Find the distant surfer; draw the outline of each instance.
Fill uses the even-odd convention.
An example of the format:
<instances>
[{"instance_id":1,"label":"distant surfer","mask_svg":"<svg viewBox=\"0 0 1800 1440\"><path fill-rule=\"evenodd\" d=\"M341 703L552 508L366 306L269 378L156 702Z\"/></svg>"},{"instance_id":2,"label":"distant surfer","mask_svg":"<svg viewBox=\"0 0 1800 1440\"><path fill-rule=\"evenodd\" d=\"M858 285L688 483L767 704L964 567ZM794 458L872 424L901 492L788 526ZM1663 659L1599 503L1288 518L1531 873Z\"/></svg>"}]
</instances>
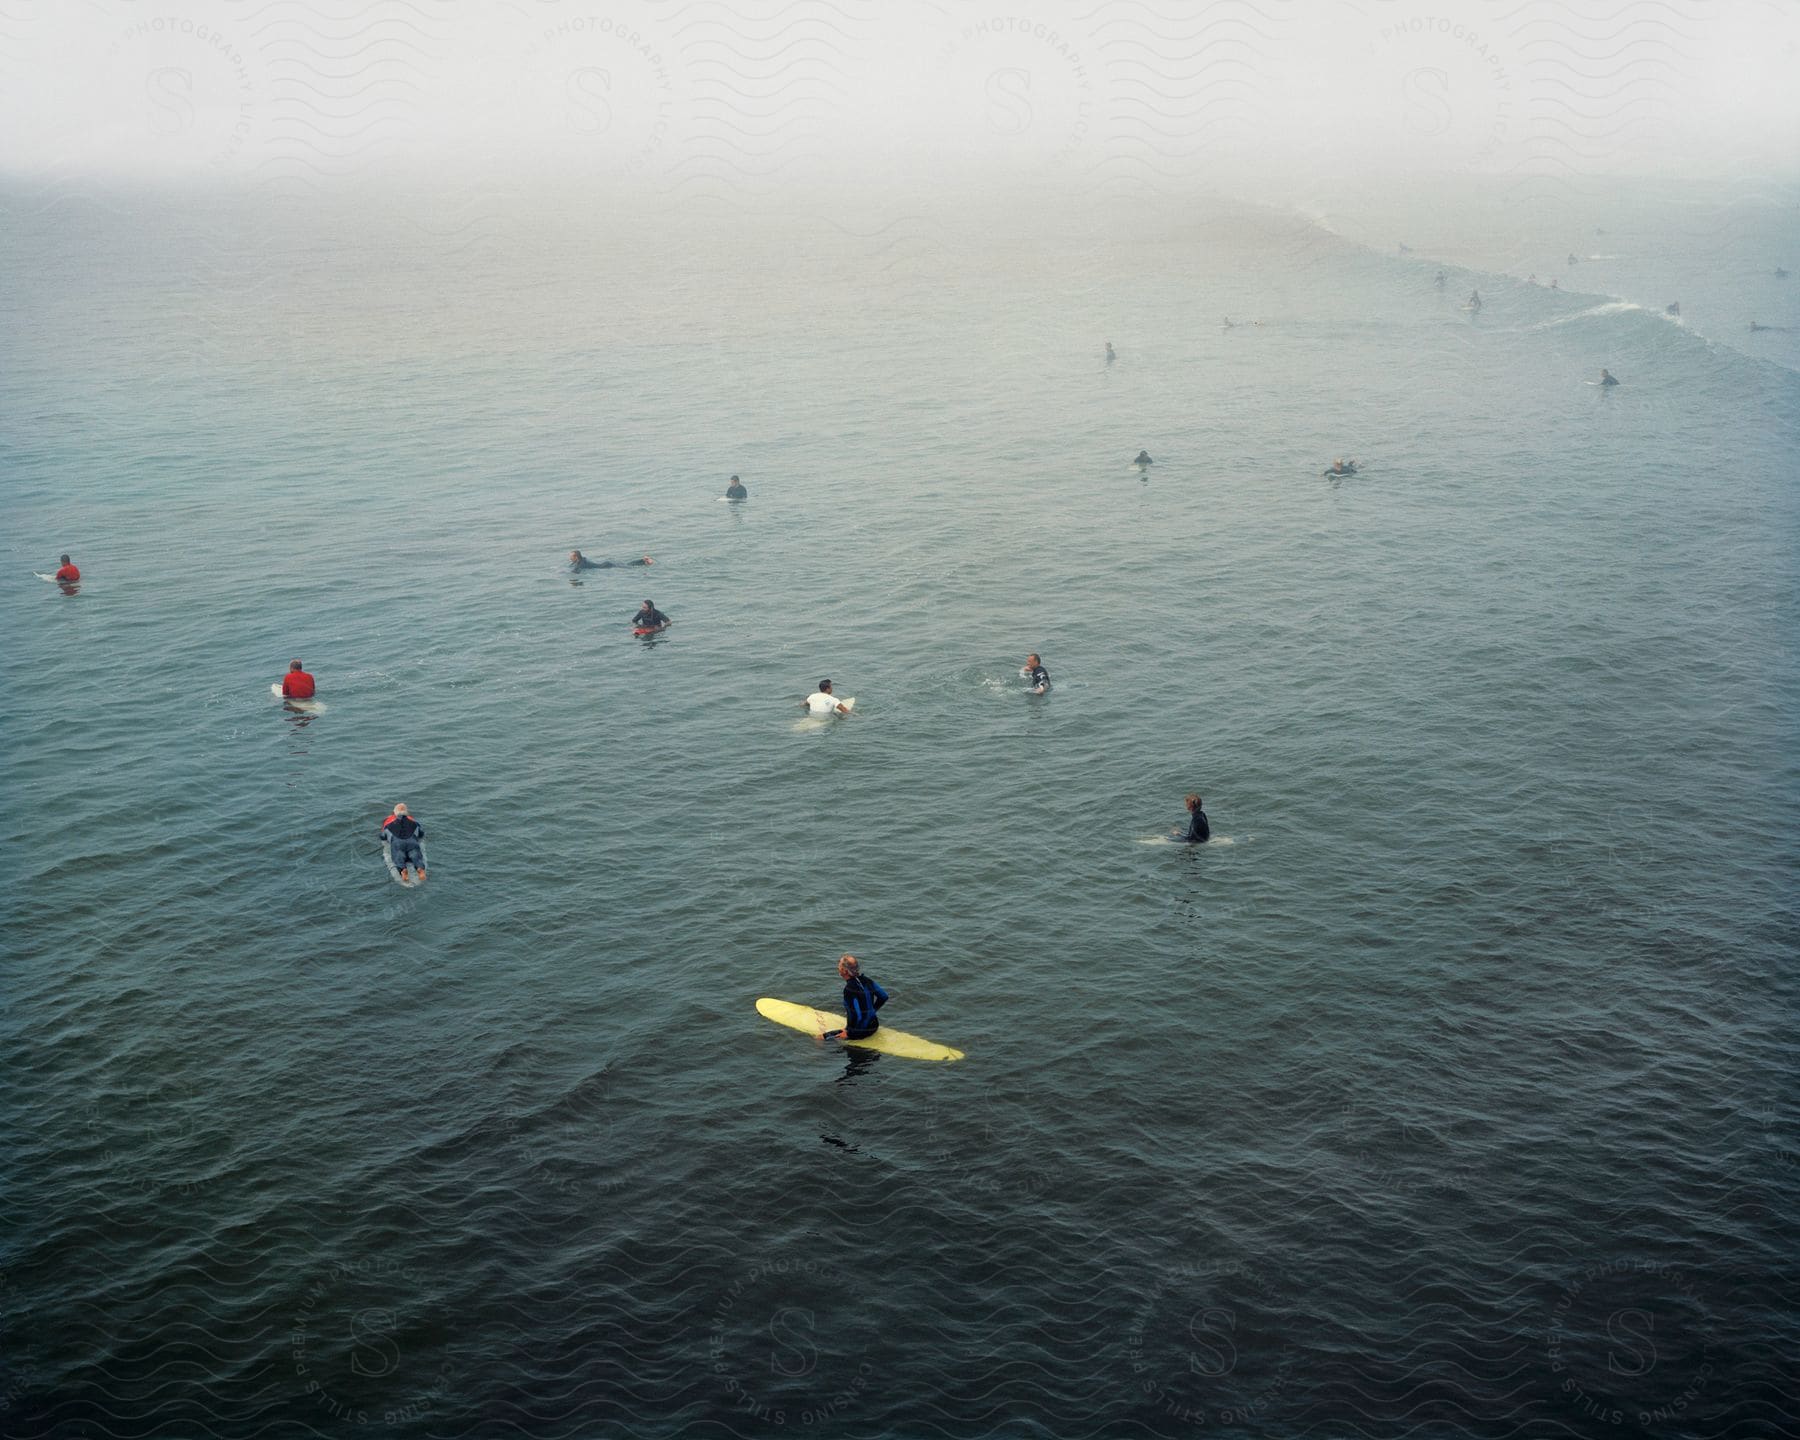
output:
<instances>
[{"instance_id":1,"label":"distant surfer","mask_svg":"<svg viewBox=\"0 0 1800 1440\"><path fill-rule=\"evenodd\" d=\"M1665 307L1665 313L1669 315L1679 317L1681 314L1681 308L1678 301L1674 301Z\"/></svg>"},{"instance_id":2,"label":"distant surfer","mask_svg":"<svg viewBox=\"0 0 1800 1440\"><path fill-rule=\"evenodd\" d=\"M1026 657L1025 665L1021 670L1021 675L1028 683L1028 694L1041 696L1047 693L1051 687L1051 680L1038 654L1032 653Z\"/></svg>"},{"instance_id":3,"label":"distant surfer","mask_svg":"<svg viewBox=\"0 0 1800 1440\"><path fill-rule=\"evenodd\" d=\"M60 556L60 567L52 578L59 583L67 585L78 583L81 577L78 567L73 563L69 554L65 553Z\"/></svg>"},{"instance_id":4,"label":"distant surfer","mask_svg":"<svg viewBox=\"0 0 1800 1440\"><path fill-rule=\"evenodd\" d=\"M588 570L601 570L615 568L642 567L654 564L652 557L645 555L632 561L620 563L609 560L596 561L584 556L579 549L570 551L569 561L571 570L577 572Z\"/></svg>"},{"instance_id":5,"label":"distant surfer","mask_svg":"<svg viewBox=\"0 0 1800 1440\"><path fill-rule=\"evenodd\" d=\"M1567 257L1567 265L1573 266L1579 263L1579 257L1571 252Z\"/></svg>"},{"instance_id":6,"label":"distant surfer","mask_svg":"<svg viewBox=\"0 0 1800 1440\"><path fill-rule=\"evenodd\" d=\"M1353 459L1349 460L1339 457L1322 473L1327 476L1348 476L1356 474L1358 469L1357 462Z\"/></svg>"},{"instance_id":7,"label":"distant surfer","mask_svg":"<svg viewBox=\"0 0 1800 1440\"><path fill-rule=\"evenodd\" d=\"M303 662L299 659L295 659L290 662L290 666L282 681L281 690L283 698L289 700L314 699L316 684L315 677L304 669Z\"/></svg>"},{"instance_id":8,"label":"distant surfer","mask_svg":"<svg viewBox=\"0 0 1800 1440\"><path fill-rule=\"evenodd\" d=\"M1441 290L1445 288L1447 278L1445 272L1440 269L1436 274L1434 281L1435 287Z\"/></svg>"},{"instance_id":9,"label":"distant surfer","mask_svg":"<svg viewBox=\"0 0 1800 1440\"><path fill-rule=\"evenodd\" d=\"M1140 451L1132 463L1140 468L1149 466L1154 463L1152 459L1148 454L1146 450L1140 449Z\"/></svg>"},{"instance_id":10,"label":"distant surfer","mask_svg":"<svg viewBox=\"0 0 1800 1440\"><path fill-rule=\"evenodd\" d=\"M414 869L418 883L426 881L426 874L422 843L425 834L424 827L411 817L406 804L396 804L390 816L383 822L382 837L388 844L391 864L403 882L408 868Z\"/></svg>"},{"instance_id":11,"label":"distant surfer","mask_svg":"<svg viewBox=\"0 0 1800 1440\"><path fill-rule=\"evenodd\" d=\"M1553 290L1559 290L1560 288L1559 279L1556 277L1552 277L1549 288Z\"/></svg>"},{"instance_id":12,"label":"distant surfer","mask_svg":"<svg viewBox=\"0 0 1800 1440\"><path fill-rule=\"evenodd\" d=\"M651 600L645 599L631 621L633 628L639 630L655 630L663 628L672 623L667 615L656 608Z\"/></svg>"},{"instance_id":13,"label":"distant surfer","mask_svg":"<svg viewBox=\"0 0 1800 1440\"><path fill-rule=\"evenodd\" d=\"M1789 277L1789 272L1783 267L1777 266L1773 272L1774 278L1785 279Z\"/></svg>"},{"instance_id":14,"label":"distant surfer","mask_svg":"<svg viewBox=\"0 0 1800 1440\"><path fill-rule=\"evenodd\" d=\"M1222 316L1222 329L1229 330L1237 327L1228 315Z\"/></svg>"},{"instance_id":15,"label":"distant surfer","mask_svg":"<svg viewBox=\"0 0 1800 1440\"><path fill-rule=\"evenodd\" d=\"M1112 343L1109 341L1105 343L1105 359L1106 363L1111 364L1115 361L1117 357Z\"/></svg>"},{"instance_id":16,"label":"distant surfer","mask_svg":"<svg viewBox=\"0 0 1800 1440\"><path fill-rule=\"evenodd\" d=\"M739 501L747 499L747 489L741 482L738 475L732 474L725 492L725 499Z\"/></svg>"},{"instance_id":17,"label":"distant surfer","mask_svg":"<svg viewBox=\"0 0 1800 1440\"><path fill-rule=\"evenodd\" d=\"M1602 368L1600 372L1600 379L1596 383L1603 387L1610 387L1618 385L1620 383L1615 376L1614 378L1606 368Z\"/></svg>"},{"instance_id":18,"label":"distant surfer","mask_svg":"<svg viewBox=\"0 0 1800 1440\"><path fill-rule=\"evenodd\" d=\"M824 1038L855 1040L865 1039L874 1034L879 1027L877 1012L889 999L886 991L870 978L861 973L859 961L853 955L844 954L838 963L838 972L844 981L843 993L846 1021L844 1029L826 1032Z\"/></svg>"},{"instance_id":19,"label":"distant surfer","mask_svg":"<svg viewBox=\"0 0 1800 1440\"><path fill-rule=\"evenodd\" d=\"M1192 844L1205 843L1210 837L1210 825L1203 809L1203 798L1197 794L1190 793L1184 797L1184 803L1189 815L1189 822L1185 831L1178 829L1172 833L1183 843Z\"/></svg>"},{"instance_id":20,"label":"distant surfer","mask_svg":"<svg viewBox=\"0 0 1800 1440\"><path fill-rule=\"evenodd\" d=\"M802 702L803 708L813 715L845 715L850 713L848 706L837 700L833 692L833 682L828 678L820 680L817 690L811 694Z\"/></svg>"},{"instance_id":21,"label":"distant surfer","mask_svg":"<svg viewBox=\"0 0 1800 1440\"><path fill-rule=\"evenodd\" d=\"M1467 310L1478 312L1482 309L1483 305L1478 289L1474 289L1465 304Z\"/></svg>"}]
</instances>

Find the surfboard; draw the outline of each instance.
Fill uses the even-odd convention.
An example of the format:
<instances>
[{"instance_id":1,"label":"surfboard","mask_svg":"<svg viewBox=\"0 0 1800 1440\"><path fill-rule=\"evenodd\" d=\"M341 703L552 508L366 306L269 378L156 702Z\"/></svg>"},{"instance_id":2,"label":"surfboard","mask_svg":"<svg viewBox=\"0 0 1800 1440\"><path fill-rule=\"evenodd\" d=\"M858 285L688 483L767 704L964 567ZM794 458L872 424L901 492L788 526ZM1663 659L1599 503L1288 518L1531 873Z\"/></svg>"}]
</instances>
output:
<instances>
[{"instance_id":1,"label":"surfboard","mask_svg":"<svg viewBox=\"0 0 1800 1440\"><path fill-rule=\"evenodd\" d=\"M271 693L290 707L313 714L321 714L325 712L325 703L314 698L288 698L284 696L281 682L271 683Z\"/></svg>"},{"instance_id":2,"label":"surfboard","mask_svg":"<svg viewBox=\"0 0 1800 1440\"><path fill-rule=\"evenodd\" d=\"M963 1052L884 1025L864 1040L841 1040L842 1044L903 1058L934 1061L953 1061L965 1058ZM820 1037L827 1031L842 1028L845 1022L844 1015L767 997L756 1000L756 1009L762 1015L780 1025Z\"/></svg>"},{"instance_id":3,"label":"surfboard","mask_svg":"<svg viewBox=\"0 0 1800 1440\"><path fill-rule=\"evenodd\" d=\"M384 839L382 843L382 851L384 863L392 880L406 888L414 888L423 882L416 878L416 871L413 879L404 878L394 863L391 844ZM428 860L423 842L420 842L419 849L422 864L428 869Z\"/></svg>"},{"instance_id":4,"label":"surfboard","mask_svg":"<svg viewBox=\"0 0 1800 1440\"><path fill-rule=\"evenodd\" d=\"M53 574L49 574L42 572L34 572L32 573L41 580L52 583L57 583Z\"/></svg>"},{"instance_id":5,"label":"surfboard","mask_svg":"<svg viewBox=\"0 0 1800 1440\"><path fill-rule=\"evenodd\" d=\"M651 636L665 631L673 623L672 620L661 625L648 627L633 627L632 634L640 637Z\"/></svg>"}]
</instances>

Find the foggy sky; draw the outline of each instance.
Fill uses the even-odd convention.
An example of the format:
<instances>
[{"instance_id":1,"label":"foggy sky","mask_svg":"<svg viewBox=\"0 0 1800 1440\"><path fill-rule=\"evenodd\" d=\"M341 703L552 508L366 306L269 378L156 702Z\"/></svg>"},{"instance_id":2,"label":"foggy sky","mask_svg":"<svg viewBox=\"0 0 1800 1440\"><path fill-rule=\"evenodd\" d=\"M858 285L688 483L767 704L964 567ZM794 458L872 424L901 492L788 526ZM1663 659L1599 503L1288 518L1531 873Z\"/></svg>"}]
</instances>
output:
<instances>
[{"instance_id":1,"label":"foggy sky","mask_svg":"<svg viewBox=\"0 0 1800 1440\"><path fill-rule=\"evenodd\" d=\"M499 0L484 4L421 0L6 0L0 15L0 168L13 177L308 183L403 174L447 182L513 176L656 188L673 195L740 194L829 174L913 188L986 173L1117 197L1290 178L1320 184L1388 174L1567 179L1618 173L1699 177L1792 176L1800 147L1800 4L1785 0L1489 0L1412 4L1397 0L1041 0L1028 4L932 4L925 0Z\"/></svg>"}]
</instances>

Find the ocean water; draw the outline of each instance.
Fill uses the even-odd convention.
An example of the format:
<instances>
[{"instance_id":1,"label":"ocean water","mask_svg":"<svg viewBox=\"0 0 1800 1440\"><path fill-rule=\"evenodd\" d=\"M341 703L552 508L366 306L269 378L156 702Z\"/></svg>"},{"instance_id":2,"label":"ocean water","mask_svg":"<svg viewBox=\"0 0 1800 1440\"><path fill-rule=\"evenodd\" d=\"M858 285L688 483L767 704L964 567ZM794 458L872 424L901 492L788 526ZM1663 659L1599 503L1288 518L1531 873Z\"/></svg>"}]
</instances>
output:
<instances>
[{"instance_id":1,"label":"ocean water","mask_svg":"<svg viewBox=\"0 0 1800 1440\"><path fill-rule=\"evenodd\" d=\"M420 204L317 210L203 193L47 206L9 195L0 369L5 527L6 926L0 1319L9 1435L1755 1435L1794 1425L1796 774L1796 374L1616 291L1550 293L1446 250L1399 256L1278 210L1213 203L1116 233L1071 223L653 231L567 208L512 217L506 240L406 221ZM953 1066L855 1055L765 1023L757 996L830 1003L846 949L893 993L886 1022L966 1050ZM430 884L393 886L375 832L398 799L428 826ZM320 714L287 712L268 691L294 655L319 676ZM859 702L851 720L808 724L797 702L825 674ZM1154 845L1202 791L1217 842ZM626 632L646 596L677 622L649 644ZM85 572L74 595L33 578L68 549ZM567 575L571 547L653 568ZM1056 689L1029 701L1016 671L1035 649Z\"/></svg>"}]
</instances>

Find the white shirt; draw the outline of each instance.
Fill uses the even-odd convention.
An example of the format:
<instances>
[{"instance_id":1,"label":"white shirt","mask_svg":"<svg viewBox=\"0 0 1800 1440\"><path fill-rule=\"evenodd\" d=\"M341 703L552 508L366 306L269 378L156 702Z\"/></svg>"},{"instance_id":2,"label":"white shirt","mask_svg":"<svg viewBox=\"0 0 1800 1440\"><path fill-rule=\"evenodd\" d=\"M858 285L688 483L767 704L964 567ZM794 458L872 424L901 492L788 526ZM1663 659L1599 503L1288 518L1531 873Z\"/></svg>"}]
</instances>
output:
<instances>
[{"instance_id":1,"label":"white shirt","mask_svg":"<svg viewBox=\"0 0 1800 1440\"><path fill-rule=\"evenodd\" d=\"M833 713L842 702L829 692L817 691L807 697L806 703L811 713L818 715L827 715Z\"/></svg>"}]
</instances>

